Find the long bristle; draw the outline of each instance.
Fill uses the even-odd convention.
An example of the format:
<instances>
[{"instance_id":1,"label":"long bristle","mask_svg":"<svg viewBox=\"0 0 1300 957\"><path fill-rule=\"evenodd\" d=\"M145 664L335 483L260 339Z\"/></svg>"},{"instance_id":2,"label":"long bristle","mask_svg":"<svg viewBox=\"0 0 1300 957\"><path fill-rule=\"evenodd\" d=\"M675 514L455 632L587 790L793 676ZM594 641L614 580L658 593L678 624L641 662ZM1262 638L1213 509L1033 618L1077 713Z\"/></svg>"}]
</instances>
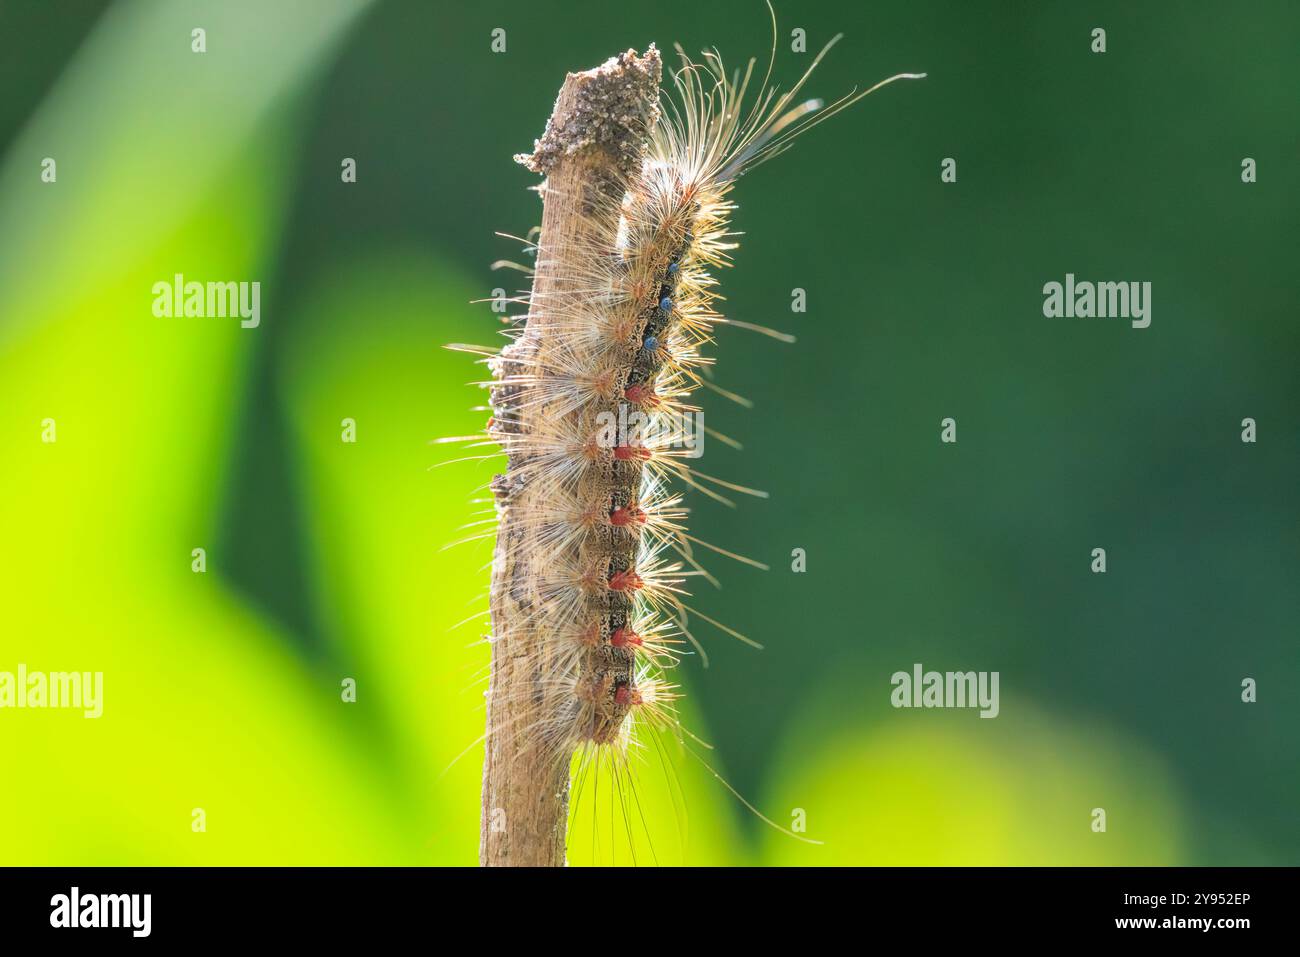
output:
<instances>
[{"instance_id":1,"label":"long bristle","mask_svg":"<svg viewBox=\"0 0 1300 957\"><path fill-rule=\"evenodd\" d=\"M565 263L582 262L526 301L528 319L545 316L546 358L519 362L511 353L474 346L454 347L485 357L494 374L488 436L512 457L510 480L532 490L530 512L514 515L536 553L519 557L536 572L532 610L546 646L530 649L546 667L529 693L542 696L552 710L530 727L495 730L540 737L560 763L581 754L578 776L609 768L620 782L639 727L681 738L674 703L680 695L663 675L693 648L708 660L687 622L695 618L748 645L757 642L684 604L689 577L715 578L699 563L692 545L764 569L761 563L699 540L686 532L687 511L672 485L677 482L730 505L723 491L762 496L760 491L700 472L688 463L702 434L693 397L701 386L744 401L707 380L714 328L725 323L790 342L794 338L753 323L726 320L718 311L716 270L729 265L738 242L729 225L734 206L728 197L739 175L784 150L795 136L872 92L853 93L827 106L798 96L835 37L788 91L769 86L771 67L754 90L755 62L729 76L715 50L697 63L682 52L643 163L610 193L620 199L591 202L589 214L599 226L565 242L589 242L589 248L563 250ZM534 267L509 266L530 273L558 260L543 238ZM608 426L634 419L641 425L634 436ZM513 341L527 328L520 323L505 331ZM525 412L534 426L526 432L518 425Z\"/></svg>"}]
</instances>

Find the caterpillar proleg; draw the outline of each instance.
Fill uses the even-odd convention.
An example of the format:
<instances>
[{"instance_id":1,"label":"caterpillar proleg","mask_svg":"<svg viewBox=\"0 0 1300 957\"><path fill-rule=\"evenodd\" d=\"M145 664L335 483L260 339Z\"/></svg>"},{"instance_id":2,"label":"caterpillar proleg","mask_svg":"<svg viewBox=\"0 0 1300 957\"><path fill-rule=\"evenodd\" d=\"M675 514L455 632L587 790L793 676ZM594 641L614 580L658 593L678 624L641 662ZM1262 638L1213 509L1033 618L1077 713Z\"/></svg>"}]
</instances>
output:
<instances>
[{"instance_id":1,"label":"caterpillar proleg","mask_svg":"<svg viewBox=\"0 0 1300 957\"><path fill-rule=\"evenodd\" d=\"M899 76L828 105L797 97L833 39L794 86L780 93L769 84L772 69L755 85L755 63L729 74L715 50L696 63L679 50L670 91L660 95L661 57L652 44L642 56L630 50L592 70L569 75L534 151L515 158L542 177L543 215L526 312L509 331L512 342L484 359L492 373L488 440L506 452L509 468L491 482L498 518L490 598L492 629L480 858L484 865L564 865L570 780L575 762L624 767L640 736L665 732L679 737L670 672L687 650L704 651L692 630L697 619L748 640L687 605L686 580L704 574L695 546L755 564L687 534L682 486L728 501L729 493L754 491L696 470L686 441L696 426L694 397L712 360L703 353L722 317L717 311L716 270L729 264L737 241L729 226L732 188L744 171L784 150L798 134Z\"/></svg>"}]
</instances>

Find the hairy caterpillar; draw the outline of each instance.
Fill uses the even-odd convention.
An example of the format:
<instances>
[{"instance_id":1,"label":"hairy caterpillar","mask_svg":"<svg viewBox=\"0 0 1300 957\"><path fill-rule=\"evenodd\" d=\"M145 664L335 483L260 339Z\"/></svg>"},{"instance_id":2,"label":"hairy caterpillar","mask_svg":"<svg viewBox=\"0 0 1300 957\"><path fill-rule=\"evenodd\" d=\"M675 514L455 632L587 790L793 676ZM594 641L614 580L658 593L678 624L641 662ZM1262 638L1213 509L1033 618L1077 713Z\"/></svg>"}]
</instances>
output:
<instances>
[{"instance_id":1,"label":"hairy caterpillar","mask_svg":"<svg viewBox=\"0 0 1300 957\"><path fill-rule=\"evenodd\" d=\"M695 545L757 565L687 534L686 509L673 481L725 501L723 490L753 492L694 469L682 445L694 423L692 398L712 361L702 354L716 325L730 321L717 313L714 270L729 264L736 237L729 230L732 185L744 171L786 149L793 137L893 80L921 75L901 74L825 107L817 100L795 104L800 90L836 37L788 92L769 87L772 63L750 102L755 63L730 76L714 50L695 63L678 48L681 66L673 75L674 96L660 94L661 60L653 44L642 57L631 50L586 73L569 75L543 137L519 161L542 176L543 217L526 313L501 352L479 349L493 374L487 438L508 455L508 470L491 482L499 519L491 588L492 645L480 860L485 864L563 864L573 756L580 772L603 764L620 775L641 730L678 732L675 686L665 677L688 645L704 653L690 626L694 617L750 641L686 604L685 579L706 573L695 558Z\"/></svg>"}]
</instances>

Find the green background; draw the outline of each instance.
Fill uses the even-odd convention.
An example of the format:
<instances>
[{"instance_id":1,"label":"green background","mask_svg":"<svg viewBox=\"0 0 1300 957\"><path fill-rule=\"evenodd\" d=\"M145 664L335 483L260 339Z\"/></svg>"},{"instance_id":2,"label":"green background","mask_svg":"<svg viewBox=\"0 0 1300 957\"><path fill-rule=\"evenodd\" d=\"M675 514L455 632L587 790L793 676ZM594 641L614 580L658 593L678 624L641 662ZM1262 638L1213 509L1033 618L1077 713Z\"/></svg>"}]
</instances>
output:
<instances>
[{"instance_id":1,"label":"green background","mask_svg":"<svg viewBox=\"0 0 1300 957\"><path fill-rule=\"evenodd\" d=\"M706 442L704 469L771 492L732 511L689 495L694 533L773 565L767 574L719 559L695 604L765 644L760 653L715 633L709 666L683 665L686 725L714 747L704 759L764 814L787 826L801 808L816 848L769 830L674 742L638 760L641 814L632 849L607 790L584 793L573 829L574 863L1043 864L1298 864L1297 615L1298 594L1297 74L1296 5L853 2L781 4L777 77L788 84L811 58L790 51L790 29L806 29L810 49L845 33L807 88L828 99L901 70L930 76L878 92L740 181L737 267L722 277L729 315L795 332L796 346L722 329L717 381L755 400L751 411L708 397L707 423L745 442L741 453ZM246 2L4 2L0 19L0 669L104 671L105 713L0 710L0 864L472 863L476 858L483 665L482 612L490 542L449 549L500 461L432 467L453 455L429 441L482 426L476 367L442 343L494 341L495 315L475 301L518 276L489 270L540 217L533 176L510 160L539 134L563 76L627 48L717 45L730 63L768 54L771 27L762 3ZM912 667L1001 672L1001 714L890 708L890 675ZM1065 277L1152 282L1152 324L1043 318L1041 287ZM262 323L153 317L151 285L180 271L189 279L262 282ZM1107 548L1108 573L1089 573L1092 548ZM341 158L357 159L358 183L340 182ZM207 548L208 573L190 572L192 548ZM942 158L957 158L958 182L940 183ZM1242 678L1258 680L1258 703L1240 702ZM58 183L40 182L42 158L57 159ZM1239 441L1245 416L1258 420L1259 442ZM959 423L955 446L938 440L946 416ZM194 26L207 29L207 53L189 51ZM357 420L357 444L340 442L342 418ZM1258 161L1259 182L1240 182L1245 156ZM808 312L790 313L794 287L807 289ZM342 678L357 679L357 703L340 701ZM1107 29L1107 53L1089 51L1096 26ZM806 549L807 572L790 571L791 549ZM507 52L489 50L494 27L507 30ZM57 443L41 443L43 419L57 421Z\"/></svg>"}]
</instances>

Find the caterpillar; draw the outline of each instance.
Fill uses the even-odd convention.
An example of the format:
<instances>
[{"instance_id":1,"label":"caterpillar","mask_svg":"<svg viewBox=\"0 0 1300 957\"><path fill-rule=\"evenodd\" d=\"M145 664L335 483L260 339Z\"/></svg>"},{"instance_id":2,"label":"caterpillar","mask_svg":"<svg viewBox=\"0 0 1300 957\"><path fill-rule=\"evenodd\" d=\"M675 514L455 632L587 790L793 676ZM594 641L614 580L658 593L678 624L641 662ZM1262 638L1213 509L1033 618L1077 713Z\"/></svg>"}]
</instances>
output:
<instances>
[{"instance_id":1,"label":"caterpillar","mask_svg":"<svg viewBox=\"0 0 1300 957\"><path fill-rule=\"evenodd\" d=\"M689 460L699 426L694 394L712 385L706 351L717 326L728 322L787 338L719 314L716 271L731 264L737 236L730 230L733 185L744 172L787 149L794 137L888 83L925 74L900 74L830 104L797 98L810 75L840 36L828 43L789 91L770 86L776 43L765 77L755 86L755 61L730 74L715 49L692 61L679 46L671 91L660 92L662 61L654 44L641 56L631 49L593 70L569 75L542 137L518 161L542 177L543 220L533 250L532 286L501 350L452 346L481 354L491 373L487 435L459 437L501 447L509 466L490 483L497 523L489 608L492 624L480 860L482 864L564 865L571 782L596 767L624 777L644 734L682 734L674 705L681 692L668 676L689 650L705 654L691 627L697 618L744 642L756 643L687 604L686 579L709 574L698 561L695 546L764 567L688 534L682 486L731 504L727 492L763 494L699 471Z\"/></svg>"}]
</instances>

